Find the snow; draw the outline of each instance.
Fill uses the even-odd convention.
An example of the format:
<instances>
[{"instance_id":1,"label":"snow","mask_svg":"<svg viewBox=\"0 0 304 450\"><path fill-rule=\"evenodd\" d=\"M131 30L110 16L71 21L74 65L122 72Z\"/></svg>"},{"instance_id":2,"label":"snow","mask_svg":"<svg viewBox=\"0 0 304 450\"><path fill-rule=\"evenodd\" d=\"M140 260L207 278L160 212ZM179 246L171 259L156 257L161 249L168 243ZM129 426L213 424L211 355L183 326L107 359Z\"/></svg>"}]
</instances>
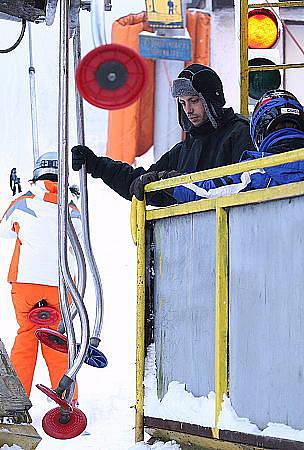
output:
<instances>
[{"instance_id":1,"label":"snow","mask_svg":"<svg viewBox=\"0 0 304 450\"><path fill-rule=\"evenodd\" d=\"M156 442L156 443L152 445L148 445L142 442L137 444L128 450L161 450L165 449L176 450L180 450L181 448L176 442L172 441L169 442L165 443L165 444L161 442Z\"/></svg>"},{"instance_id":2,"label":"snow","mask_svg":"<svg viewBox=\"0 0 304 450\"><path fill-rule=\"evenodd\" d=\"M207 397L194 397L191 392L187 392L183 383L173 381L169 384L167 392L161 401L158 399L157 392L156 366L155 363L155 345L151 344L148 349L145 364L145 378L144 382L145 388L145 415L151 417L155 417L172 420L201 425L207 427L215 427L215 392L210 392Z\"/></svg>"},{"instance_id":3,"label":"snow","mask_svg":"<svg viewBox=\"0 0 304 450\"><path fill-rule=\"evenodd\" d=\"M6 444L0 448L3 450L22 450L22 448L21 447L17 445L9 446Z\"/></svg>"},{"instance_id":4,"label":"snow","mask_svg":"<svg viewBox=\"0 0 304 450\"><path fill-rule=\"evenodd\" d=\"M258 435L269 436L286 439L304 442L304 430L296 430L284 424L276 423L268 423L265 429L261 430L247 418L243 418L238 416L233 407L230 400L227 396L224 396L222 408L219 419L219 428L229 430Z\"/></svg>"}]
</instances>

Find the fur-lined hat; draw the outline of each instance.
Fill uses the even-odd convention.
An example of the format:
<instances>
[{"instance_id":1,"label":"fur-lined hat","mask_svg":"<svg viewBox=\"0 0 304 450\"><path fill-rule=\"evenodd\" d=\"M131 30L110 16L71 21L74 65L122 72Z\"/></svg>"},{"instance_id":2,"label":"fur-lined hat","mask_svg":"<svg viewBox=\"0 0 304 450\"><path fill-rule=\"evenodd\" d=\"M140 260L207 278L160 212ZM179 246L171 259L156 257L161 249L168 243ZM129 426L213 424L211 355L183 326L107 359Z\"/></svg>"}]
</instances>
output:
<instances>
[{"instance_id":1,"label":"fur-lined hat","mask_svg":"<svg viewBox=\"0 0 304 450\"><path fill-rule=\"evenodd\" d=\"M173 82L171 91L174 98L190 95L198 95L202 100L207 116L214 128L218 127L220 117L222 116L225 100L222 83L216 72L209 67L199 64L192 64L184 69ZM188 126L180 116L180 120L182 127L187 131Z\"/></svg>"}]
</instances>

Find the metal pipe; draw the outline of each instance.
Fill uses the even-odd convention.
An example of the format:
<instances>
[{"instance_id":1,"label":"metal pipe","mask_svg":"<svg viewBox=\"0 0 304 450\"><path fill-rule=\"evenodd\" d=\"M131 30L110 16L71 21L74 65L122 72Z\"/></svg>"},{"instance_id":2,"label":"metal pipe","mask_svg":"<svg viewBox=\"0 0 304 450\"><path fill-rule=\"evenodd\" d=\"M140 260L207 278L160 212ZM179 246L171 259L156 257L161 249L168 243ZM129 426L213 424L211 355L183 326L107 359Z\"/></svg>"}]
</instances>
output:
<instances>
[{"instance_id":1,"label":"metal pipe","mask_svg":"<svg viewBox=\"0 0 304 450\"><path fill-rule=\"evenodd\" d=\"M68 237L72 246L76 260L78 273L77 280L77 288L80 294L81 298L83 298L85 293L87 276L86 269L85 260L81 245L72 222L70 216L68 216ZM71 319L73 320L77 313L77 309L74 303L70 304L70 309ZM58 326L57 330L62 334L66 333L65 332L65 327L63 321L61 321Z\"/></svg>"},{"instance_id":2,"label":"metal pipe","mask_svg":"<svg viewBox=\"0 0 304 450\"><path fill-rule=\"evenodd\" d=\"M218 434L218 422L223 400L224 394L228 395L229 387L229 375L228 371L229 363L228 343L229 325L228 314L229 316L229 277L228 270L229 250L228 227L228 217L227 212L224 208L216 207L216 302L215 345L215 388L216 393L215 406L215 417L216 431Z\"/></svg>"},{"instance_id":3,"label":"metal pipe","mask_svg":"<svg viewBox=\"0 0 304 450\"><path fill-rule=\"evenodd\" d=\"M250 72L259 71L263 71L280 70L300 68L302 68L304 67L304 63L294 63L292 64L281 64L254 66L249 66L248 68Z\"/></svg>"},{"instance_id":4,"label":"metal pipe","mask_svg":"<svg viewBox=\"0 0 304 450\"><path fill-rule=\"evenodd\" d=\"M253 3L247 6L250 8L254 8L281 7L279 8L285 7L289 8L296 7L304 7L304 1L293 1L295 0L290 1L286 1L284 2L280 0L279 2L275 3L271 2L259 3Z\"/></svg>"},{"instance_id":5,"label":"metal pipe","mask_svg":"<svg viewBox=\"0 0 304 450\"><path fill-rule=\"evenodd\" d=\"M68 366L70 369L73 365L76 355L76 338L74 328L72 322L69 305L68 299L68 295L66 287L64 281L62 272L60 272L59 282L59 286L60 302L63 320L63 322L65 325L67 334L68 342L67 341L68 349ZM75 386L75 378L69 377L73 379L73 382L69 388L67 394L64 398L70 403L73 397Z\"/></svg>"},{"instance_id":6,"label":"metal pipe","mask_svg":"<svg viewBox=\"0 0 304 450\"><path fill-rule=\"evenodd\" d=\"M68 72L69 28L68 24L69 8L69 0L60 0L60 26L59 71L59 102L58 113L59 117L58 124L59 173L58 192L58 221L59 237L58 241L59 247L59 271L63 279L61 285L65 284L60 290L60 298L64 311L69 309L66 304L65 299L66 295L64 287L68 289L77 308L80 317L82 338L78 354L73 360L72 364L64 376L74 381L87 353L89 342L89 325L87 313L80 296L77 290L69 271L67 259L67 234L68 212L68 80ZM64 321L67 332L67 338L73 340L72 346L76 347L76 343L71 334L72 322L69 314L65 314L67 322Z\"/></svg>"},{"instance_id":7,"label":"metal pipe","mask_svg":"<svg viewBox=\"0 0 304 450\"><path fill-rule=\"evenodd\" d=\"M146 262L145 245L145 231L146 209L145 201L136 201L136 206L137 216L136 220L137 224L137 294L136 345L136 406L135 429L135 441L138 442L143 441L144 437L144 369L145 347L145 297L146 293L145 286L145 266Z\"/></svg>"},{"instance_id":8,"label":"metal pipe","mask_svg":"<svg viewBox=\"0 0 304 450\"><path fill-rule=\"evenodd\" d=\"M86 167L83 165L79 173L81 198L81 209L82 225L84 245L86 255L92 275L95 289L96 301L96 309L94 326L90 342L93 346L97 347L99 345L103 319L103 293L101 280L99 272L92 249L89 227L88 192L87 187L87 176ZM76 87L75 97L76 95L77 137L79 145L85 145L84 123L83 100ZM74 67L75 73L78 66L81 56L80 30L80 26L78 26L75 31L73 40L74 60Z\"/></svg>"},{"instance_id":9,"label":"metal pipe","mask_svg":"<svg viewBox=\"0 0 304 450\"><path fill-rule=\"evenodd\" d=\"M68 237L71 243L75 256L78 270L77 283L77 288L79 292L82 299L83 299L85 293L87 276L86 269L85 260L81 245L72 222L70 216L68 216ZM77 313L77 309L74 303L72 303L69 308L70 310L71 320L73 320ZM66 333L65 332L65 327L63 321L61 321L56 329L62 334Z\"/></svg>"},{"instance_id":10,"label":"metal pipe","mask_svg":"<svg viewBox=\"0 0 304 450\"><path fill-rule=\"evenodd\" d=\"M99 0L91 0L91 25L93 42L95 47L107 44L105 25L105 18L104 3Z\"/></svg>"},{"instance_id":11,"label":"metal pipe","mask_svg":"<svg viewBox=\"0 0 304 450\"><path fill-rule=\"evenodd\" d=\"M39 155L38 132L37 108L36 97L35 71L33 60L32 39L32 35L31 24L29 21L28 24L29 50L29 74L30 96L31 111L32 133L33 157L34 163L38 159Z\"/></svg>"},{"instance_id":12,"label":"metal pipe","mask_svg":"<svg viewBox=\"0 0 304 450\"><path fill-rule=\"evenodd\" d=\"M240 3L240 112L246 117L248 117L248 99L249 81L248 58L248 0L241 0Z\"/></svg>"}]
</instances>

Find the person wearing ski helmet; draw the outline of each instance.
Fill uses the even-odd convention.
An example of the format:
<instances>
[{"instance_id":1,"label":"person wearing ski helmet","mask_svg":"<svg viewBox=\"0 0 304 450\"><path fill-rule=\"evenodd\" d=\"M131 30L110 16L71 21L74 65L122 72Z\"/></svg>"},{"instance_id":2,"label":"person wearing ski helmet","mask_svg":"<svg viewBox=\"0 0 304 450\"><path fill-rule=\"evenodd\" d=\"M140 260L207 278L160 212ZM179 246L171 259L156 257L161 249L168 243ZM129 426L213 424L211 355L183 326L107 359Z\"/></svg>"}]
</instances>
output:
<instances>
[{"instance_id":1,"label":"person wearing ski helmet","mask_svg":"<svg viewBox=\"0 0 304 450\"><path fill-rule=\"evenodd\" d=\"M265 93L258 102L255 107L251 120L250 129L252 140L257 150L261 152L278 153L304 147L303 143L304 121L304 116L303 107L296 97L290 92L283 90L273 90Z\"/></svg>"},{"instance_id":2,"label":"person wearing ski helmet","mask_svg":"<svg viewBox=\"0 0 304 450\"><path fill-rule=\"evenodd\" d=\"M56 329L61 318L60 305L58 293L58 256L57 252L58 230L58 195L58 159L57 152L47 152L39 157L35 162L32 179L26 192L16 196L5 212L0 223L0 237L15 239L15 247L12 257L7 278L11 286L12 300L19 328L11 353L11 361L28 396L30 395L38 352L39 342L35 336L35 331L42 326L32 322L29 315L39 302L44 302L45 306L50 307L56 321L51 325L44 325L49 328ZM66 371L68 366L68 355L57 351L41 343L41 351L49 372L52 388L56 388L59 381ZM71 215L77 234L81 234L80 215L78 210L74 203L69 204ZM69 247L69 266L73 268L73 258ZM77 390L73 398L77 400Z\"/></svg>"},{"instance_id":3,"label":"person wearing ski helmet","mask_svg":"<svg viewBox=\"0 0 304 450\"><path fill-rule=\"evenodd\" d=\"M250 137L249 122L244 117L234 112L232 108L225 108L225 98L222 83L216 72L209 67L199 64L192 64L183 70L173 82L172 89L172 95L177 101L179 123L186 137L146 170L141 167L134 168L128 164L105 157L98 157L88 147L79 145L72 148L72 168L77 171L85 164L87 172L91 174L93 178L100 178L120 195L129 200L135 195L141 201L144 196L144 186L150 182L184 173L190 173L238 162L244 148L254 148ZM147 203L159 206L174 204L175 200L164 192L147 194Z\"/></svg>"},{"instance_id":4,"label":"person wearing ski helmet","mask_svg":"<svg viewBox=\"0 0 304 450\"><path fill-rule=\"evenodd\" d=\"M246 150L242 154L241 161L257 159L292 150L304 148L304 108L293 94L284 90L273 90L265 93L257 103L253 112L250 126L252 139L257 151ZM304 161L298 161L276 166L244 172L240 174L230 175L216 179L203 181L175 187L171 191L171 195L180 203L229 195L254 189L259 189L297 182L304 180Z\"/></svg>"}]
</instances>

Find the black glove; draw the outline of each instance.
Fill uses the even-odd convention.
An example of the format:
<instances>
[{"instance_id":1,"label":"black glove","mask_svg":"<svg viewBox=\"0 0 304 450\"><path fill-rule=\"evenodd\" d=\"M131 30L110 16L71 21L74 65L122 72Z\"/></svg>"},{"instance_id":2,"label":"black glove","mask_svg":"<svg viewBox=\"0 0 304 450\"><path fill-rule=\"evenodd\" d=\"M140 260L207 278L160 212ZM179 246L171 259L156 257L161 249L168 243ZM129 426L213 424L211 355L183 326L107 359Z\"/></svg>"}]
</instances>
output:
<instances>
[{"instance_id":1,"label":"black glove","mask_svg":"<svg viewBox=\"0 0 304 450\"><path fill-rule=\"evenodd\" d=\"M171 170L169 171L162 171L158 173L159 177L159 179L166 179L174 177L180 176L183 174L175 170Z\"/></svg>"},{"instance_id":2,"label":"black glove","mask_svg":"<svg viewBox=\"0 0 304 450\"><path fill-rule=\"evenodd\" d=\"M92 150L85 146L79 145L72 147L72 167L74 171L79 171L84 164L86 164L88 173L89 172L90 174L92 170L93 169L97 162L97 157Z\"/></svg>"},{"instance_id":3,"label":"black glove","mask_svg":"<svg viewBox=\"0 0 304 450\"><path fill-rule=\"evenodd\" d=\"M133 194L139 200L143 200L144 198L144 186L152 182L160 180L157 172L152 171L144 174L135 179L132 183L131 183L129 191L132 198Z\"/></svg>"}]
</instances>

